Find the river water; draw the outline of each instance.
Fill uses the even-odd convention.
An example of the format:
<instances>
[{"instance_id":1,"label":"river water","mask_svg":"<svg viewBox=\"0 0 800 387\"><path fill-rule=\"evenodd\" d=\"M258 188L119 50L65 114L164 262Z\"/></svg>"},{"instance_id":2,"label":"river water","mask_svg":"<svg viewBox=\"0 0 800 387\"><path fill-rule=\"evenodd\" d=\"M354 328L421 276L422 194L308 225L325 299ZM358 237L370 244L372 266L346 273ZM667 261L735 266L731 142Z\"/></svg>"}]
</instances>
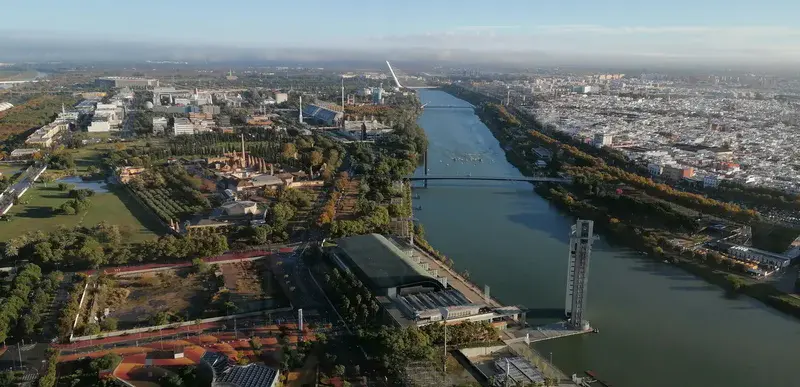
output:
<instances>
[{"instance_id":1,"label":"river water","mask_svg":"<svg viewBox=\"0 0 800 387\"><path fill-rule=\"evenodd\" d=\"M601 333L559 339L535 345L537 349L568 374L592 370L616 387L753 386L800 386L800 376L795 369L800 353L800 322L776 312L749 298L728 299L720 289L670 265L651 260L634 251L610 245L602 238L594 244L590 270L587 316L591 323ZM430 243L455 261L458 271L467 270L472 280L481 286L490 284L492 295L507 304L517 304L544 311L564 311L569 228L574 219L558 211L533 192L529 183L432 181L427 189L416 189L415 206L423 206L414 214L424 226ZM429 173L433 175L461 175L520 176L520 172L505 160L504 153L491 133L470 109L426 109L418 121L429 137ZM419 90L420 101L434 105L468 105L464 101L438 90ZM529 320L533 325L552 321L538 313Z\"/></svg>"}]
</instances>

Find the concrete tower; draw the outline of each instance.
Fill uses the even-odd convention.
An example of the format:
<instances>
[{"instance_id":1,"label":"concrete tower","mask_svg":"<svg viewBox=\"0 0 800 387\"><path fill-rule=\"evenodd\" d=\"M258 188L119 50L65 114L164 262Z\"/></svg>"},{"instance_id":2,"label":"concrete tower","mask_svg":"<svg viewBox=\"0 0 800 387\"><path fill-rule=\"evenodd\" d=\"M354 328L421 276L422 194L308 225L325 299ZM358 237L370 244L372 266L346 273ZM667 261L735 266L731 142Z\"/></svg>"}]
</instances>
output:
<instances>
[{"instance_id":1,"label":"concrete tower","mask_svg":"<svg viewBox=\"0 0 800 387\"><path fill-rule=\"evenodd\" d=\"M579 329L586 330L590 329L589 322L584 318L584 314L588 292L588 274L591 251L591 247L595 237L593 234L593 221L579 219L571 229L569 247L570 248L567 281L565 312L567 316L569 325L574 329Z\"/></svg>"},{"instance_id":2,"label":"concrete tower","mask_svg":"<svg viewBox=\"0 0 800 387\"><path fill-rule=\"evenodd\" d=\"M302 123L303 123L302 103L302 96L303 95L299 96L299 122Z\"/></svg>"},{"instance_id":3,"label":"concrete tower","mask_svg":"<svg viewBox=\"0 0 800 387\"><path fill-rule=\"evenodd\" d=\"M247 160L245 150L245 144L244 135L242 132L241 137L242 153L242 167L245 168L247 167Z\"/></svg>"}]
</instances>

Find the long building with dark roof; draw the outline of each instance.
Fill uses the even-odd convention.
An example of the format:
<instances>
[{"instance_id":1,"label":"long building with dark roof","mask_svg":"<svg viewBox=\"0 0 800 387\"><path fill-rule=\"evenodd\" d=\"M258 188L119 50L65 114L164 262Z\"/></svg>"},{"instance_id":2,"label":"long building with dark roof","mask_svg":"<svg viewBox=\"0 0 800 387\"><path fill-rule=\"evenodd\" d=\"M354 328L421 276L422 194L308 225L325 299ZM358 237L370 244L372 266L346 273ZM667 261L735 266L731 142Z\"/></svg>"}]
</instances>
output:
<instances>
[{"instance_id":1,"label":"long building with dark roof","mask_svg":"<svg viewBox=\"0 0 800 387\"><path fill-rule=\"evenodd\" d=\"M400 326L416 325L421 326L446 320L453 322L464 321L493 321L507 319L517 319L521 312L517 307L489 308L479 300L470 300L457 290L447 285L446 277L440 277L436 270L432 270L417 257L413 257L410 250L404 250L395 242L382 235L376 234L366 234L338 239L336 247L331 248L328 255L340 269L353 274L367 286L390 318Z\"/></svg>"},{"instance_id":2,"label":"long building with dark roof","mask_svg":"<svg viewBox=\"0 0 800 387\"><path fill-rule=\"evenodd\" d=\"M371 290L374 294L392 297L424 289L433 290L443 290L446 286L432 275L422 266L416 262L405 252L385 237L378 234L368 234L342 238L337 241L337 247L333 253L337 259L341 261L346 268L354 272Z\"/></svg>"}]
</instances>

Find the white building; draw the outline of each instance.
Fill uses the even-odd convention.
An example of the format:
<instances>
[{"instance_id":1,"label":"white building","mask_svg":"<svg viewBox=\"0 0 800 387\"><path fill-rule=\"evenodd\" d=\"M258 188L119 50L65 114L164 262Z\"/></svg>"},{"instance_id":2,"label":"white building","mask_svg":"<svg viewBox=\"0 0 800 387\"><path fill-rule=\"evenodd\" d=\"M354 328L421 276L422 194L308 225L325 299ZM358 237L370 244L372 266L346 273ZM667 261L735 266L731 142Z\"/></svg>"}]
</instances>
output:
<instances>
[{"instance_id":1,"label":"white building","mask_svg":"<svg viewBox=\"0 0 800 387\"><path fill-rule=\"evenodd\" d=\"M197 106L209 105L213 105L213 100L212 93L208 92L202 92L196 91L191 98L193 104Z\"/></svg>"},{"instance_id":2,"label":"white building","mask_svg":"<svg viewBox=\"0 0 800 387\"><path fill-rule=\"evenodd\" d=\"M280 104L288 101L288 94L286 93L275 93L275 98L276 104Z\"/></svg>"},{"instance_id":3,"label":"white building","mask_svg":"<svg viewBox=\"0 0 800 387\"><path fill-rule=\"evenodd\" d=\"M53 143L59 133L68 129L68 123L52 123L38 129L26 139L25 144L45 148L49 148Z\"/></svg>"},{"instance_id":4,"label":"white building","mask_svg":"<svg viewBox=\"0 0 800 387\"><path fill-rule=\"evenodd\" d=\"M9 154L10 158L15 159L30 158L41 150L34 148L17 148L19 149L15 149Z\"/></svg>"},{"instance_id":5,"label":"white building","mask_svg":"<svg viewBox=\"0 0 800 387\"><path fill-rule=\"evenodd\" d=\"M1 111L7 110L15 106L10 103L6 102L0 102L0 111Z\"/></svg>"},{"instance_id":6,"label":"white building","mask_svg":"<svg viewBox=\"0 0 800 387\"><path fill-rule=\"evenodd\" d=\"M165 131L168 125L168 121L166 117L154 117L152 120L153 129L153 133L156 134L163 134Z\"/></svg>"},{"instance_id":7,"label":"white building","mask_svg":"<svg viewBox=\"0 0 800 387\"><path fill-rule=\"evenodd\" d=\"M181 135L193 135L195 131L194 125L186 118L176 118L174 122L173 130L174 136Z\"/></svg>"},{"instance_id":8,"label":"white building","mask_svg":"<svg viewBox=\"0 0 800 387\"><path fill-rule=\"evenodd\" d=\"M737 245L733 245L728 248L728 254L736 258L747 261L756 262L781 268L788 267L792 260L786 255L774 253L749 247Z\"/></svg>"},{"instance_id":9,"label":"white building","mask_svg":"<svg viewBox=\"0 0 800 387\"><path fill-rule=\"evenodd\" d=\"M597 133L599 134L595 134L593 143L596 147L611 146L613 142L613 136L609 134L603 133Z\"/></svg>"},{"instance_id":10,"label":"white building","mask_svg":"<svg viewBox=\"0 0 800 387\"><path fill-rule=\"evenodd\" d=\"M109 120L107 116L98 116L96 115L87 129L88 132L108 132L111 130L111 126Z\"/></svg>"},{"instance_id":11,"label":"white building","mask_svg":"<svg viewBox=\"0 0 800 387\"><path fill-rule=\"evenodd\" d=\"M234 201L222 205L221 207L226 215L233 216L241 216L250 214L255 215L259 214L260 212L256 203L252 201Z\"/></svg>"},{"instance_id":12,"label":"white building","mask_svg":"<svg viewBox=\"0 0 800 387\"><path fill-rule=\"evenodd\" d=\"M392 128L379 122L376 120L365 120L361 121L345 121L345 132L357 140L374 141L384 135L393 132Z\"/></svg>"}]
</instances>

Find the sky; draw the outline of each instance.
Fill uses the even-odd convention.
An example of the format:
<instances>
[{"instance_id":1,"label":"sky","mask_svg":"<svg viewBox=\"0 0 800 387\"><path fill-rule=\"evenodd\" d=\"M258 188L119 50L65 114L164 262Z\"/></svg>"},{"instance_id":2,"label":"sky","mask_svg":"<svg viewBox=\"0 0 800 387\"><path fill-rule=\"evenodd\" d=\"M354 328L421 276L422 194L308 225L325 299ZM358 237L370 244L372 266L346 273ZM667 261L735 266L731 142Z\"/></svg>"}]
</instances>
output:
<instances>
[{"instance_id":1,"label":"sky","mask_svg":"<svg viewBox=\"0 0 800 387\"><path fill-rule=\"evenodd\" d=\"M753 63L800 64L800 0L775 0L506 0L501 2L466 0L384 0L294 1L260 0L126 1L0 0L0 61L16 56L77 57L91 58L147 55L172 59L220 59L239 56L274 59L282 56L302 58L351 57L372 53L394 59L471 60L518 62L555 61L619 61Z\"/></svg>"}]
</instances>

